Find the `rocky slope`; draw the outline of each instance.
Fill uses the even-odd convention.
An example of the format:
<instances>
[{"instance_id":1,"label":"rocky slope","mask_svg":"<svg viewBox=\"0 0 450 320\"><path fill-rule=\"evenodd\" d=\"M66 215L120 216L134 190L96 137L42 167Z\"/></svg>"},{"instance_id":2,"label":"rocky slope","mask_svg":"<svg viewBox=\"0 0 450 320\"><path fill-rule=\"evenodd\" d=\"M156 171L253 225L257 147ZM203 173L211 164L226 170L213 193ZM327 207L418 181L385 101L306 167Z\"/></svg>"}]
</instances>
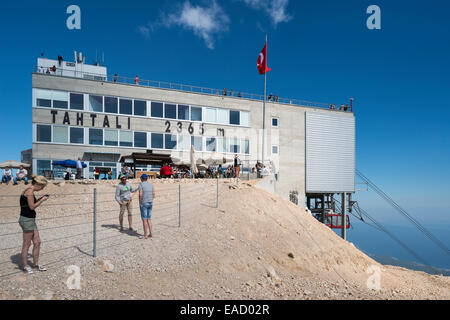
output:
<instances>
[{"instance_id":1,"label":"rocky slope","mask_svg":"<svg viewBox=\"0 0 450 320\"><path fill-rule=\"evenodd\" d=\"M450 299L450 281L448 277L430 275L401 268L381 265L339 237L300 208L247 182L220 181L219 208L215 209L216 199L216 181L182 181L182 199L181 229L178 214L178 181L155 181L157 195L153 213L154 239L144 240L136 199L134 202L134 227L138 230L120 233L117 228L118 207L113 199L114 182L98 182L94 184L50 184L44 193L52 194L50 200L38 210L38 224L43 243L41 262L49 267L48 272L25 275L19 268L21 236L17 223L18 209L11 207L18 204L18 196L25 186L0 186L0 299ZM93 187L97 188L97 258L92 257L92 226L93 212ZM75 268L80 267L80 289L68 289L77 282L72 282Z\"/></svg>"}]
</instances>

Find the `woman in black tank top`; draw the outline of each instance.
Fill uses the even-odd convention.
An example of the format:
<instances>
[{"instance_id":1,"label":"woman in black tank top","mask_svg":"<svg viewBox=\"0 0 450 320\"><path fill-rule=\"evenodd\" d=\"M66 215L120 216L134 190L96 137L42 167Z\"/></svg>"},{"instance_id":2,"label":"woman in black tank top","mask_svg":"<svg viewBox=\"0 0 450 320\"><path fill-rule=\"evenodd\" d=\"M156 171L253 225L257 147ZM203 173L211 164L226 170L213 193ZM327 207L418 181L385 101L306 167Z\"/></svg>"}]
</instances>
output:
<instances>
[{"instance_id":1,"label":"woman in black tank top","mask_svg":"<svg viewBox=\"0 0 450 320\"><path fill-rule=\"evenodd\" d=\"M40 191L47 185L47 181L44 177L34 175L32 182L32 186L24 191L20 197L20 205L21 209L19 223L23 231L23 243L21 255L22 255L22 260L23 270L30 274L33 272L29 265L27 260L28 256L28 252L32 241L33 245L32 253L33 259L33 267L41 271L47 271L43 266L39 265L39 255L41 242L35 221L36 215L35 209L48 199L48 195L37 200L34 194L35 192Z\"/></svg>"},{"instance_id":2,"label":"woman in black tank top","mask_svg":"<svg viewBox=\"0 0 450 320\"><path fill-rule=\"evenodd\" d=\"M20 216L21 216L34 219L36 217L36 213L35 210L31 210L29 205L28 202L28 198L23 193L20 198L20 202L21 210ZM33 203L35 203L37 202L36 198L33 193ZM25 193L27 191L26 189Z\"/></svg>"}]
</instances>

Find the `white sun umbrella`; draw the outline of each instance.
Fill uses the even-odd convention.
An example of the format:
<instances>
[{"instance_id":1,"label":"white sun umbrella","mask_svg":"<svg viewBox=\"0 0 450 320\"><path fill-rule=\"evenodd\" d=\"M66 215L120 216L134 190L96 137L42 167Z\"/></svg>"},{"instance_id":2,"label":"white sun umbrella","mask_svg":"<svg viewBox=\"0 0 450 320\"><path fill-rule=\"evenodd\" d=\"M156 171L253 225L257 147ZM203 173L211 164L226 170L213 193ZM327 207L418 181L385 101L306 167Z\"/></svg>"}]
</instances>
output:
<instances>
[{"instance_id":1,"label":"white sun umbrella","mask_svg":"<svg viewBox=\"0 0 450 320\"><path fill-rule=\"evenodd\" d=\"M218 152L214 152L210 154L204 159L204 163L208 166L212 166L216 165L223 164L223 156L217 153Z\"/></svg>"},{"instance_id":2,"label":"white sun umbrella","mask_svg":"<svg viewBox=\"0 0 450 320\"><path fill-rule=\"evenodd\" d=\"M171 159L174 164L179 166L182 165L190 165L191 163L190 157L190 153L186 152L179 153L181 154L171 156Z\"/></svg>"},{"instance_id":3,"label":"white sun umbrella","mask_svg":"<svg viewBox=\"0 0 450 320\"><path fill-rule=\"evenodd\" d=\"M24 168L29 168L30 166L30 164L28 164L20 162L13 160L8 160L0 163L0 168L6 168L4 167L15 168L19 168L21 164Z\"/></svg>"},{"instance_id":4,"label":"white sun umbrella","mask_svg":"<svg viewBox=\"0 0 450 320\"><path fill-rule=\"evenodd\" d=\"M223 164L230 164L234 163L234 155L231 155L227 154L223 156Z\"/></svg>"},{"instance_id":5,"label":"white sun umbrella","mask_svg":"<svg viewBox=\"0 0 450 320\"><path fill-rule=\"evenodd\" d=\"M190 160L191 170L192 174L198 174L198 169L196 164L195 151L194 146L191 146L190 156Z\"/></svg>"},{"instance_id":6,"label":"white sun umbrella","mask_svg":"<svg viewBox=\"0 0 450 320\"><path fill-rule=\"evenodd\" d=\"M214 152L211 156L211 157L214 161L214 163L215 165L224 164L224 159L223 155L216 152Z\"/></svg>"}]
</instances>

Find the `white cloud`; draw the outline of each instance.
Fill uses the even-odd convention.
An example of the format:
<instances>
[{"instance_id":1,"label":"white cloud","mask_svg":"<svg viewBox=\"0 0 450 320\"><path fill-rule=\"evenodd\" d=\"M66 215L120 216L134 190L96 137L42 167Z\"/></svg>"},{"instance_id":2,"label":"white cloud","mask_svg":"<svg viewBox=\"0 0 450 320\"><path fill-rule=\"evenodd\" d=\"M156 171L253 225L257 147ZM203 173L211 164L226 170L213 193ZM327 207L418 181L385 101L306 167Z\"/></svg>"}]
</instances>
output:
<instances>
[{"instance_id":1,"label":"white cloud","mask_svg":"<svg viewBox=\"0 0 450 320\"><path fill-rule=\"evenodd\" d=\"M287 22L291 20L292 16L287 13L287 7L289 3L289 0L243 0L245 4L253 9L258 10L263 10L270 18L275 27L282 22Z\"/></svg>"},{"instance_id":2,"label":"white cloud","mask_svg":"<svg viewBox=\"0 0 450 320\"><path fill-rule=\"evenodd\" d=\"M142 35L147 39L150 37L150 28L146 26L139 26L138 28L138 32Z\"/></svg>"},{"instance_id":3,"label":"white cloud","mask_svg":"<svg viewBox=\"0 0 450 320\"><path fill-rule=\"evenodd\" d=\"M173 14L170 14L163 18L163 22L166 27L170 27L174 25L177 25L194 32L194 34L203 39L209 49L214 49L215 37L227 31L230 20L222 8L217 4L216 0L212 1L209 6L204 7L191 5L189 0Z\"/></svg>"}]
</instances>

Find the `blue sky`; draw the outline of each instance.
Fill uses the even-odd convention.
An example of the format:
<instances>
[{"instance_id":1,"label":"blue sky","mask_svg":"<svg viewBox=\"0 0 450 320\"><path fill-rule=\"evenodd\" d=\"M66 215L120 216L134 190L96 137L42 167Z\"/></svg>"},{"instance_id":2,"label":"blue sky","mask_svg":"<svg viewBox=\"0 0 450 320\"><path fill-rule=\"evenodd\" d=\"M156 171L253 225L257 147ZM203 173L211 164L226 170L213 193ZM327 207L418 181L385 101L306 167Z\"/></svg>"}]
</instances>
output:
<instances>
[{"instance_id":1,"label":"blue sky","mask_svg":"<svg viewBox=\"0 0 450 320\"><path fill-rule=\"evenodd\" d=\"M88 63L94 62L96 50L105 54L105 62L110 74L173 82L262 94L263 80L256 70L256 59L264 43L265 33L269 36L269 65L272 69L268 78L268 91L283 97L338 104L347 103L353 96L357 123L357 167L420 220L432 224L450 224L450 156L448 126L450 115L449 79L450 23L448 19L450 4L446 1L324 1L253 0L179 1L42 1L3 2L0 11L0 24L2 75L0 79L0 135L2 143L0 161L20 158L20 151L31 147L31 70L42 51L47 57L56 58L59 53L67 60L73 60L73 50L84 52ZM371 193L361 193L357 196L362 206L383 222L397 222L392 213ZM81 7L81 30L67 30L66 25L66 8L73 3ZM366 8L373 3L381 8L381 30L368 30Z\"/></svg>"}]
</instances>

